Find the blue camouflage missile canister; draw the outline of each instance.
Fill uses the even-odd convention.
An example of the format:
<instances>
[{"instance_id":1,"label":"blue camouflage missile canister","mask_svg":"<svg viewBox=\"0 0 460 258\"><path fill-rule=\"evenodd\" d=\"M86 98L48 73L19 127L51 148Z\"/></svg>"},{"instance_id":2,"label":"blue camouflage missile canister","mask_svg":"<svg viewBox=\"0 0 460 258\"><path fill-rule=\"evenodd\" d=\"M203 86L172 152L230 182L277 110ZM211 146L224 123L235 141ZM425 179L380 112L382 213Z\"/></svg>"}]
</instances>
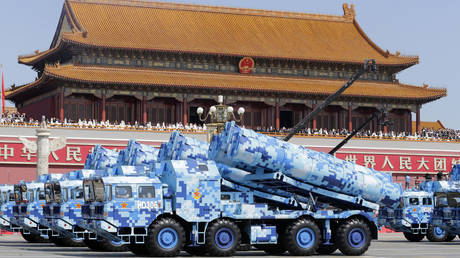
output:
<instances>
[{"instance_id":1,"label":"blue camouflage missile canister","mask_svg":"<svg viewBox=\"0 0 460 258\"><path fill-rule=\"evenodd\" d=\"M117 163L118 158L119 154L117 151L108 149L105 148L100 145L96 145L92 153L88 154L87 158L85 162L84 169L92 169L96 170L100 169L109 168L115 166Z\"/></svg>"},{"instance_id":2,"label":"blue camouflage missile canister","mask_svg":"<svg viewBox=\"0 0 460 258\"><path fill-rule=\"evenodd\" d=\"M368 201L395 208L399 203L403 190L401 185L393 183L390 175L372 169L339 159L331 155L313 150L280 140L276 138L257 133L251 130L239 127L233 123L227 123L222 135L214 136L209 149L209 158L226 165L254 173L265 173L280 172L288 176L322 188L354 196L359 196Z\"/></svg>"},{"instance_id":3,"label":"blue camouflage missile canister","mask_svg":"<svg viewBox=\"0 0 460 258\"><path fill-rule=\"evenodd\" d=\"M177 131L174 131L171 135L170 140L166 143L162 144L158 156L158 160L162 161L169 160L181 160L190 159L203 160L207 160L208 151L209 145L206 143L183 135Z\"/></svg>"},{"instance_id":4,"label":"blue camouflage missile canister","mask_svg":"<svg viewBox=\"0 0 460 258\"><path fill-rule=\"evenodd\" d=\"M159 149L148 145L142 144L134 140L130 140L127 145L126 149L120 151L118 158L118 165L129 165L134 166L151 165L157 161Z\"/></svg>"}]
</instances>

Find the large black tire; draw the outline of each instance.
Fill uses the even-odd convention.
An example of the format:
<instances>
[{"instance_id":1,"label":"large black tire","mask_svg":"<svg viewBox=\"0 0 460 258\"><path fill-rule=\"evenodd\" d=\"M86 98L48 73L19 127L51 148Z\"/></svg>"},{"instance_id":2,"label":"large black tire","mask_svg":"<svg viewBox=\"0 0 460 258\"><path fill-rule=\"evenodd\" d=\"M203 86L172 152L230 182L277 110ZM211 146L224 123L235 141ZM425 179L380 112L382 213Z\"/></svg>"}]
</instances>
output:
<instances>
[{"instance_id":1,"label":"large black tire","mask_svg":"<svg viewBox=\"0 0 460 258\"><path fill-rule=\"evenodd\" d=\"M25 240L30 243L48 243L51 242L47 239L42 238L40 235L31 233L30 234L26 234L22 233L21 234L24 239Z\"/></svg>"},{"instance_id":2,"label":"large black tire","mask_svg":"<svg viewBox=\"0 0 460 258\"><path fill-rule=\"evenodd\" d=\"M148 254L147 249L144 244L140 244L130 243L129 247L128 247L130 251L134 253L135 255L140 256L147 256Z\"/></svg>"},{"instance_id":3,"label":"large black tire","mask_svg":"<svg viewBox=\"0 0 460 258\"><path fill-rule=\"evenodd\" d=\"M83 241L86 246L93 251L106 252L124 252L129 250L126 246L117 246L112 244L111 241L107 240L99 240L101 239L95 240L90 240L86 238Z\"/></svg>"},{"instance_id":4,"label":"large black tire","mask_svg":"<svg viewBox=\"0 0 460 258\"><path fill-rule=\"evenodd\" d=\"M370 246L371 240L371 232L369 227L366 222L360 219L354 219L346 221L340 225L336 233L335 241L336 245L341 252L345 255L355 256L360 255L366 252Z\"/></svg>"},{"instance_id":5,"label":"large black tire","mask_svg":"<svg viewBox=\"0 0 460 258\"><path fill-rule=\"evenodd\" d=\"M338 249L334 244L328 245L324 245L320 244L317 250L317 253L321 255L328 255L333 253Z\"/></svg>"},{"instance_id":6,"label":"large black tire","mask_svg":"<svg viewBox=\"0 0 460 258\"><path fill-rule=\"evenodd\" d=\"M428 228L426 236L429 241L432 242L445 242L449 235L448 234L446 231L438 227L432 226L432 225Z\"/></svg>"},{"instance_id":7,"label":"large black tire","mask_svg":"<svg viewBox=\"0 0 460 258\"><path fill-rule=\"evenodd\" d=\"M456 237L457 236L453 234L449 234L446 239L446 240L444 241L449 242L455 239Z\"/></svg>"},{"instance_id":8,"label":"large black tire","mask_svg":"<svg viewBox=\"0 0 460 258\"><path fill-rule=\"evenodd\" d=\"M63 237L49 236L49 240L57 246L68 247L82 247L86 246L84 242L82 241L77 241L69 238Z\"/></svg>"},{"instance_id":9,"label":"large black tire","mask_svg":"<svg viewBox=\"0 0 460 258\"><path fill-rule=\"evenodd\" d=\"M175 220L170 218L163 218L160 219L150 226L148 235L146 238L145 245L149 256L167 257L178 256L181 250L183 249L185 240L185 231L181 224Z\"/></svg>"},{"instance_id":10,"label":"large black tire","mask_svg":"<svg viewBox=\"0 0 460 258\"><path fill-rule=\"evenodd\" d=\"M220 219L212 223L207 229L206 234L205 248L208 252L210 256L230 256L234 254L240 244L241 238L241 233L239 227L233 222L229 220L225 219Z\"/></svg>"},{"instance_id":11,"label":"large black tire","mask_svg":"<svg viewBox=\"0 0 460 258\"><path fill-rule=\"evenodd\" d=\"M426 236L423 234L416 234L405 232L403 233L406 239L411 242L419 242Z\"/></svg>"},{"instance_id":12,"label":"large black tire","mask_svg":"<svg viewBox=\"0 0 460 258\"><path fill-rule=\"evenodd\" d=\"M276 244L271 244L257 245L256 248L260 250L263 250L266 254L271 255L281 255L285 253L287 251L285 247L280 243Z\"/></svg>"},{"instance_id":13,"label":"large black tire","mask_svg":"<svg viewBox=\"0 0 460 258\"><path fill-rule=\"evenodd\" d=\"M285 233L282 239L282 244L284 248L288 251L290 255L301 256L306 256L315 254L320 242L320 230L314 221L307 219L299 219L291 224L285 229Z\"/></svg>"},{"instance_id":14,"label":"large black tire","mask_svg":"<svg viewBox=\"0 0 460 258\"><path fill-rule=\"evenodd\" d=\"M205 247L203 246L185 246L184 249L184 251L193 256L205 256L207 253L207 251Z\"/></svg>"}]
</instances>

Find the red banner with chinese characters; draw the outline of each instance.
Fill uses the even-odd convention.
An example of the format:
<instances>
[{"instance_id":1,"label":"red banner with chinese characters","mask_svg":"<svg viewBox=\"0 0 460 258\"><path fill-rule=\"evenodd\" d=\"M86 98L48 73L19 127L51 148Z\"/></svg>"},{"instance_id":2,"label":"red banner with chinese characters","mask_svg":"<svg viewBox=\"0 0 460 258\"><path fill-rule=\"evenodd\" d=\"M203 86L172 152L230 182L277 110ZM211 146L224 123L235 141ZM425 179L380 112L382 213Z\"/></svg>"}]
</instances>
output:
<instances>
[{"instance_id":1,"label":"red banner with chinese characters","mask_svg":"<svg viewBox=\"0 0 460 258\"><path fill-rule=\"evenodd\" d=\"M381 171L385 171L400 174L407 174L411 173L424 174L428 172L434 173L450 171L453 165L460 164L460 151L440 151L406 150L402 151L396 150L389 150L383 151L378 149L364 148L344 148L336 153L336 157ZM82 167L85 162L87 156L93 149L95 144L101 144L106 148L120 150L125 148L127 144L127 140L96 140L68 139L65 147L51 153L49 157L50 166L59 166L69 167L69 169L77 169ZM4 164L17 165L31 165L36 163L36 153L31 153L15 136L8 139L0 139L0 165ZM159 147L162 141L139 141L142 143ZM324 147L320 147L316 146L311 148L320 151L329 151Z\"/></svg>"}]
</instances>

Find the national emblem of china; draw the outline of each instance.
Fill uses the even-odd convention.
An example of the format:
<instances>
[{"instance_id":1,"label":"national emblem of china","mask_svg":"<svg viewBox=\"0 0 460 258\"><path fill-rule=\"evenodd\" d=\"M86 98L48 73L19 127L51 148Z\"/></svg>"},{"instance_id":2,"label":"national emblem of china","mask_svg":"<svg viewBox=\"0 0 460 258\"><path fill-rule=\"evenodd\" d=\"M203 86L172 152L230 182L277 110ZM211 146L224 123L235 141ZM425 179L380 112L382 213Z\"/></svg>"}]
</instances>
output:
<instances>
[{"instance_id":1,"label":"national emblem of china","mask_svg":"<svg viewBox=\"0 0 460 258\"><path fill-rule=\"evenodd\" d=\"M255 65L253 58L249 57L245 57L241 59L239 63L239 72L243 74L250 74L252 71Z\"/></svg>"}]
</instances>

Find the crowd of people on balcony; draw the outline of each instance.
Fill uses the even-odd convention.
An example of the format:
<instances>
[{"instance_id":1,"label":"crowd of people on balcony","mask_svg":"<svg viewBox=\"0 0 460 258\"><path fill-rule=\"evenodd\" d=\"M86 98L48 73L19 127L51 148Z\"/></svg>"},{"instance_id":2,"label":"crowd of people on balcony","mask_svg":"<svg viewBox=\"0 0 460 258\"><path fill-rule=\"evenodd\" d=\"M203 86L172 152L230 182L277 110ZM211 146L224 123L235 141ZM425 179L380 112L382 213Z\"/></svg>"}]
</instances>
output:
<instances>
[{"instance_id":1,"label":"crowd of people on balcony","mask_svg":"<svg viewBox=\"0 0 460 258\"><path fill-rule=\"evenodd\" d=\"M164 122L155 124L150 122L143 124L137 122L129 123L114 121L103 121L80 119L76 121L65 119L62 121L56 118L50 118L46 120L48 126L53 128L85 128L121 130L138 130L161 131L171 131L178 130L188 132L206 132L207 129L205 124L188 123L184 125L180 122L176 123L166 123ZM378 131L362 130L356 134L355 138L388 139L413 140L456 141L460 141L460 130L448 129L440 129L436 130L429 128L424 128L418 133L412 134L409 132L395 132L390 129L386 132L382 131ZM6 112L0 119L0 125L10 125L39 127L41 121L26 117L25 113L11 112ZM329 129L320 128L316 129L310 128L305 128L298 133L299 135L306 136L331 137L345 137L351 133L348 129ZM283 127L278 130L271 126L269 127L262 127L252 128L256 131L268 134L287 134L292 129Z\"/></svg>"}]
</instances>

